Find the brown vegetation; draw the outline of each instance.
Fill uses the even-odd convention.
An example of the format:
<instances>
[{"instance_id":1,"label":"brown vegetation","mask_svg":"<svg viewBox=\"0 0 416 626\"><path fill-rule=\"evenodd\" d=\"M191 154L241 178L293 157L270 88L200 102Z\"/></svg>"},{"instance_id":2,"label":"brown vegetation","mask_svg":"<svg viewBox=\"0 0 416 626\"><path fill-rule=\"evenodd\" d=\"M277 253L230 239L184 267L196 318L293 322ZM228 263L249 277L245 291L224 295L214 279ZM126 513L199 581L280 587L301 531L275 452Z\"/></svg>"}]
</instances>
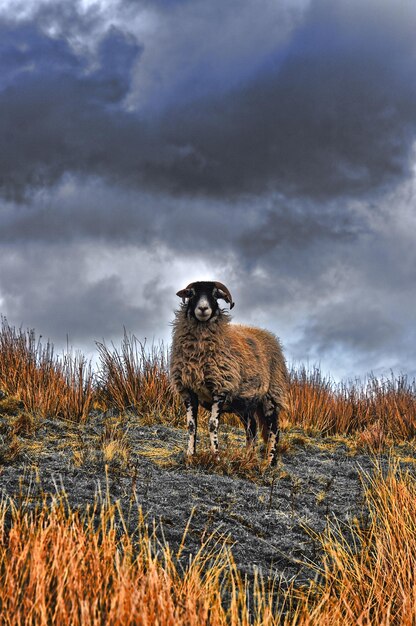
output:
<instances>
[{"instance_id":1,"label":"brown vegetation","mask_svg":"<svg viewBox=\"0 0 416 626\"><path fill-rule=\"evenodd\" d=\"M31 330L24 331L10 326L5 318L2 318L0 336L0 391L21 403L26 411L37 417L51 417L58 416L75 421L86 420L92 407L93 389L91 366L80 353L75 354L69 353L60 358L55 355L53 345L48 341L44 346L40 339L36 340L35 332Z\"/></svg>"},{"instance_id":2,"label":"brown vegetation","mask_svg":"<svg viewBox=\"0 0 416 626\"><path fill-rule=\"evenodd\" d=\"M156 537L162 536L154 528L149 531L137 506L137 526L134 533L125 525L121 511L106 499L80 511L70 509L64 495L32 507L21 494L19 500L0 500L0 624L121 624L269 625L304 626L315 624L336 626L413 624L416 611L416 479L393 464L387 474L376 470L374 477L362 477L368 516L339 528L335 522L322 534L314 537L323 557L307 566L317 569L315 580L309 584L282 589L267 580L245 581L234 563L228 537L215 536L202 543L200 551L187 561ZM169 384L166 350L161 346L148 348L126 332L120 348L98 344L99 363L95 374L82 354L55 355L52 344L37 339L33 330L14 329L3 318L0 333L0 413L4 416L0 438L0 464L13 464L21 455L24 444L42 423L61 417L59 428L68 430L88 424L91 414L114 414L106 420L95 451L103 465L131 475L132 486L138 478L123 415L134 414L141 424L183 425L185 412ZM378 453L394 442L411 441L416 436L416 384L404 376L381 379L371 376L364 382L335 383L316 369L309 371L301 367L290 372L289 408L282 416L282 429L299 429L283 436L280 453L289 455L293 446L309 445L310 435L324 437L328 446L335 435L348 436L357 449ZM202 450L186 467L254 480L264 475L264 468L253 450L245 451L231 440L219 459ZM81 464L90 454L80 430L67 437L74 442L74 459ZM170 458L174 445L170 436L163 449L165 466L172 462L177 470L186 465L182 457ZM325 506L329 482L315 492L316 506ZM278 468L272 477L269 498L272 504L274 481L286 480ZM158 434L148 455L158 455ZM296 498L293 484L291 493L294 507Z\"/></svg>"},{"instance_id":3,"label":"brown vegetation","mask_svg":"<svg viewBox=\"0 0 416 626\"><path fill-rule=\"evenodd\" d=\"M7 397L8 402L21 403L24 410L38 417L60 416L72 421L85 421L93 406L122 413L128 409L138 414L144 424L157 423L181 426L184 422L184 412L180 399L173 392L169 383L167 350L162 345L149 348L125 331L120 349L97 342L99 365L94 376L90 365L82 355L69 352L62 357L56 356L50 341L43 345L32 330L14 329L3 317L0 335L0 389ZM416 383L403 376L378 379L372 375L365 381L335 383L317 368L311 370L302 367L290 370L289 409L282 414L281 422L284 428L299 427L310 433L324 435L344 434L348 435L357 434L363 445L373 449L380 449L389 439L396 441L413 439L416 435ZM236 418L230 417L236 425Z\"/></svg>"},{"instance_id":4,"label":"brown vegetation","mask_svg":"<svg viewBox=\"0 0 416 626\"><path fill-rule=\"evenodd\" d=\"M320 540L324 551L323 567L319 570L319 581L298 595L300 601L294 618L287 623L303 626L314 624L325 626L352 626L359 623L365 626L391 625L414 626L416 611L416 481L413 475L398 471L397 466L392 465L386 477L379 470L372 479L367 477L366 498L370 513L368 523L364 526L358 524L347 529L351 536L347 538L345 530L332 525Z\"/></svg>"},{"instance_id":5,"label":"brown vegetation","mask_svg":"<svg viewBox=\"0 0 416 626\"><path fill-rule=\"evenodd\" d=\"M215 534L203 541L197 554L184 563L180 558L186 543L186 532L176 553L165 543L159 541L155 526L150 532L138 508L136 531L129 532L120 509L104 499L82 513L70 509L63 494L49 503L46 499L30 512L23 496L18 506L13 500L0 502L0 592L1 624L66 624L87 626L99 624L124 625L204 625L305 626L314 624L338 626L399 624L405 626L413 625L416 606L416 480L392 466L386 477L380 471L370 480L365 478L369 518L365 526L357 521L344 530L333 524L318 540L323 550L323 565L317 568L316 580L300 589L292 585L284 590L264 581L259 575L250 583L244 581L235 566L227 537Z\"/></svg>"},{"instance_id":6,"label":"brown vegetation","mask_svg":"<svg viewBox=\"0 0 416 626\"><path fill-rule=\"evenodd\" d=\"M360 433L368 429L374 431L375 427L395 440L411 439L416 436L416 383L407 379L404 375L396 377L392 374L390 379L383 378L379 379L372 375L364 382L335 383L329 378L325 378L318 368L308 371L303 366L297 370L293 369L290 373L290 408L286 418L288 425L302 426L305 430L323 434L347 434Z\"/></svg>"},{"instance_id":7,"label":"brown vegetation","mask_svg":"<svg viewBox=\"0 0 416 626\"><path fill-rule=\"evenodd\" d=\"M134 410L143 419L143 423L148 423L166 421L173 426L182 422L182 408L180 399L173 393L169 382L167 360L167 353L163 346L153 346L147 351L146 346L133 336L125 331L120 350L113 345L111 349L104 343L97 343L100 365L98 373L97 393L106 409L114 408L121 412L128 410Z\"/></svg>"}]
</instances>

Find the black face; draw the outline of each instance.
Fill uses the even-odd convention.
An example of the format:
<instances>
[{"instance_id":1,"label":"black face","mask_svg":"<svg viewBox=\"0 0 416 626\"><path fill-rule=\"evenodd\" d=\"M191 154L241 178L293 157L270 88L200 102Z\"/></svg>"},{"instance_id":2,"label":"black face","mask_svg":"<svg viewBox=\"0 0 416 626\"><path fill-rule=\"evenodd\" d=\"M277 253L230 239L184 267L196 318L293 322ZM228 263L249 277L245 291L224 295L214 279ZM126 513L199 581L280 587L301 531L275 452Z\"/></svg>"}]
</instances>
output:
<instances>
[{"instance_id":1,"label":"black face","mask_svg":"<svg viewBox=\"0 0 416 626\"><path fill-rule=\"evenodd\" d=\"M200 281L193 284L188 297L187 314L201 322L207 322L217 314L219 308L216 295L218 294L218 290L213 282Z\"/></svg>"}]
</instances>

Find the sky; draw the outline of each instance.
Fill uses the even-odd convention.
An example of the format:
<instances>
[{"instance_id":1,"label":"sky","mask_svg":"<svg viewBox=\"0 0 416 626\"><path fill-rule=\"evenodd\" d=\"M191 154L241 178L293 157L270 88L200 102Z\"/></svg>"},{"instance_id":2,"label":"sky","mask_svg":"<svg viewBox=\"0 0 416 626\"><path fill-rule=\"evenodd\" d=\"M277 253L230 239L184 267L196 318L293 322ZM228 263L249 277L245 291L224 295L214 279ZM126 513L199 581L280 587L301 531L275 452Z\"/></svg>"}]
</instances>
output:
<instances>
[{"instance_id":1,"label":"sky","mask_svg":"<svg viewBox=\"0 0 416 626\"><path fill-rule=\"evenodd\" d=\"M92 356L96 341L119 344L124 328L142 340L169 343L178 290L195 280L217 280L227 285L234 298L233 321L267 327L281 338L289 364L318 365L337 380L394 373L416 376L415 350L416 338L416 5L413 0L59 0L0 0L0 312L13 325L34 329L61 349L68 343Z\"/></svg>"}]
</instances>

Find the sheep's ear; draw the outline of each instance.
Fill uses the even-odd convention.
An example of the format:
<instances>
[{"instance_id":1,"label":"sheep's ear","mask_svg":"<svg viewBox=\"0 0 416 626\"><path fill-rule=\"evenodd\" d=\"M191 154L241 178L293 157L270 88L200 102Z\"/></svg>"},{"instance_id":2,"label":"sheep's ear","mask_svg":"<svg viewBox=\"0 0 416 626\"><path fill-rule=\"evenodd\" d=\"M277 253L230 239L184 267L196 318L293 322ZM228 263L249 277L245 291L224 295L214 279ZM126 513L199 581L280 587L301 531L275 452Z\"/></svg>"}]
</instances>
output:
<instances>
[{"instance_id":1,"label":"sheep's ear","mask_svg":"<svg viewBox=\"0 0 416 626\"><path fill-rule=\"evenodd\" d=\"M215 282L215 292L214 294L216 298L224 299L226 302L230 304L230 309L234 308L235 303L233 302L231 294L227 287L223 284L218 282Z\"/></svg>"},{"instance_id":2,"label":"sheep's ear","mask_svg":"<svg viewBox=\"0 0 416 626\"><path fill-rule=\"evenodd\" d=\"M192 288L187 287L187 288L181 290L176 293L177 296L183 299L182 300L184 303L186 298L190 298L193 294L194 292Z\"/></svg>"}]
</instances>

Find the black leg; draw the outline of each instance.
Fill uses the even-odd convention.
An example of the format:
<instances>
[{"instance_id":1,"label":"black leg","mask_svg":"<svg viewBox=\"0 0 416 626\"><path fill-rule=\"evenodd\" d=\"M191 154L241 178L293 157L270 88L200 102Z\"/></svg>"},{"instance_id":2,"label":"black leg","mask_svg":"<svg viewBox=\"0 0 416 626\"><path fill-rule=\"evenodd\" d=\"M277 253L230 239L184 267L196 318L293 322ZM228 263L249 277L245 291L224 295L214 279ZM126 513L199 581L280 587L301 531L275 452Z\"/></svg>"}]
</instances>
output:
<instances>
[{"instance_id":1,"label":"black leg","mask_svg":"<svg viewBox=\"0 0 416 626\"><path fill-rule=\"evenodd\" d=\"M268 431L268 458L270 466L275 466L277 461L277 445L279 441L279 414L280 410L272 401L266 401L263 408Z\"/></svg>"},{"instance_id":2,"label":"black leg","mask_svg":"<svg viewBox=\"0 0 416 626\"><path fill-rule=\"evenodd\" d=\"M253 413L251 411L247 417L246 436L246 441L247 447L254 445L257 434L257 421Z\"/></svg>"},{"instance_id":3,"label":"black leg","mask_svg":"<svg viewBox=\"0 0 416 626\"><path fill-rule=\"evenodd\" d=\"M245 410L243 411L239 411L238 414L244 425L246 434L246 444L248 448L254 444L257 433L257 420L256 420L253 412L249 410Z\"/></svg>"}]
</instances>

